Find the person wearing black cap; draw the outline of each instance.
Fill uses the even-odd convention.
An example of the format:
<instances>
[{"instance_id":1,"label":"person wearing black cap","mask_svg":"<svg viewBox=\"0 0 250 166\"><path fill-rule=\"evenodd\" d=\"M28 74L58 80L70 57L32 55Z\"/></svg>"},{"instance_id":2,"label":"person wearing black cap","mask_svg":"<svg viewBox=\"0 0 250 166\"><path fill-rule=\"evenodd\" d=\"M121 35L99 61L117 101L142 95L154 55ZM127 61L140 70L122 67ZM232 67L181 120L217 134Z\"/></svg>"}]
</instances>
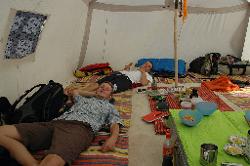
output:
<instances>
[{"instance_id":1,"label":"person wearing black cap","mask_svg":"<svg viewBox=\"0 0 250 166\"><path fill-rule=\"evenodd\" d=\"M131 89L133 84L137 84L139 83L143 86L148 85L148 84L153 82L153 78L152 77L149 73L152 68L152 63L149 61L147 61L136 70L130 70L130 68L132 65L132 63L129 64L125 66L123 70L119 71L116 71L105 77L97 81L98 82L88 84L86 87L84 87L83 91L93 91L97 89L101 83L108 82L112 84L113 85L114 93L117 93L125 91L129 89ZM71 89L69 88L68 90L66 87L65 92L66 95Z\"/></svg>"}]
</instances>

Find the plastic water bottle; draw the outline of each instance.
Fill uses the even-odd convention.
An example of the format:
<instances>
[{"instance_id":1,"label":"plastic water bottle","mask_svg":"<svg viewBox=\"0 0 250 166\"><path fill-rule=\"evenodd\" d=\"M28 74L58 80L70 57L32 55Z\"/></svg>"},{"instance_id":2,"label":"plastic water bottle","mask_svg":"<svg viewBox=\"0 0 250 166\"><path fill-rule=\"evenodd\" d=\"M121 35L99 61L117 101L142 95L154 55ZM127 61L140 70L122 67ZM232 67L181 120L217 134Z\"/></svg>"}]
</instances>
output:
<instances>
[{"instance_id":1,"label":"plastic water bottle","mask_svg":"<svg viewBox=\"0 0 250 166\"><path fill-rule=\"evenodd\" d=\"M153 82L152 80L151 86L152 90L157 90L157 84L154 77L153 78Z\"/></svg>"},{"instance_id":2,"label":"plastic water bottle","mask_svg":"<svg viewBox=\"0 0 250 166\"><path fill-rule=\"evenodd\" d=\"M173 166L173 154L174 144L171 138L171 132L170 128L167 128L166 131L166 138L163 145L163 159L162 166Z\"/></svg>"}]
</instances>

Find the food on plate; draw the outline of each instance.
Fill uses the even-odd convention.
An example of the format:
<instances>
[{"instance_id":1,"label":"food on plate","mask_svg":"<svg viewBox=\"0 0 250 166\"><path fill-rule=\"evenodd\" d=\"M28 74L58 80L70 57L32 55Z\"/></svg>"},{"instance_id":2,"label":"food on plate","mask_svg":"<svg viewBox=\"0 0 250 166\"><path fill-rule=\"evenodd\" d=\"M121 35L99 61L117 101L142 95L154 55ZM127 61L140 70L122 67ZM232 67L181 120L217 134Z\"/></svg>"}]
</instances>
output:
<instances>
[{"instance_id":1,"label":"food on plate","mask_svg":"<svg viewBox=\"0 0 250 166\"><path fill-rule=\"evenodd\" d=\"M225 152L226 152L231 155L242 155L243 153L243 149L240 147L236 145L230 144L226 144L224 147Z\"/></svg>"},{"instance_id":2,"label":"food on plate","mask_svg":"<svg viewBox=\"0 0 250 166\"><path fill-rule=\"evenodd\" d=\"M240 146L245 146L246 144L246 138L238 136L231 136L230 135L229 140L232 144L236 144Z\"/></svg>"},{"instance_id":3,"label":"food on plate","mask_svg":"<svg viewBox=\"0 0 250 166\"><path fill-rule=\"evenodd\" d=\"M190 115L186 115L182 117L184 118L182 119L189 121L194 121L193 117Z\"/></svg>"}]
</instances>

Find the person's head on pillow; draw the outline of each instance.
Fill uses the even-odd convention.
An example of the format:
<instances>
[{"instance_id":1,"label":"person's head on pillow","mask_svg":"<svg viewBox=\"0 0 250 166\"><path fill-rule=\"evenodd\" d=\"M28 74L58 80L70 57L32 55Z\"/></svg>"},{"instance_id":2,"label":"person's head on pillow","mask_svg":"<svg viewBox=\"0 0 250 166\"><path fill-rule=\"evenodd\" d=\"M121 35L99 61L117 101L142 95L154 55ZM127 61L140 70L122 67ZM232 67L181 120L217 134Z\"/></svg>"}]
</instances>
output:
<instances>
[{"instance_id":1,"label":"person's head on pillow","mask_svg":"<svg viewBox=\"0 0 250 166\"><path fill-rule=\"evenodd\" d=\"M96 93L97 95L106 99L111 99L112 97L113 91L114 93L114 88L112 84L109 82L103 82L103 84L102 82L96 91Z\"/></svg>"},{"instance_id":2,"label":"person's head on pillow","mask_svg":"<svg viewBox=\"0 0 250 166\"><path fill-rule=\"evenodd\" d=\"M145 62L142 66L141 64L140 69L142 69L146 72L150 72L153 66L151 62L149 61Z\"/></svg>"},{"instance_id":3,"label":"person's head on pillow","mask_svg":"<svg viewBox=\"0 0 250 166\"><path fill-rule=\"evenodd\" d=\"M115 94L117 89L118 88L114 87L114 85L110 82L106 81L106 82L101 83L97 90L96 89L96 93L100 96L104 98L109 99L109 101L112 105L113 104L115 103L115 99L112 97L114 92Z\"/></svg>"}]
</instances>

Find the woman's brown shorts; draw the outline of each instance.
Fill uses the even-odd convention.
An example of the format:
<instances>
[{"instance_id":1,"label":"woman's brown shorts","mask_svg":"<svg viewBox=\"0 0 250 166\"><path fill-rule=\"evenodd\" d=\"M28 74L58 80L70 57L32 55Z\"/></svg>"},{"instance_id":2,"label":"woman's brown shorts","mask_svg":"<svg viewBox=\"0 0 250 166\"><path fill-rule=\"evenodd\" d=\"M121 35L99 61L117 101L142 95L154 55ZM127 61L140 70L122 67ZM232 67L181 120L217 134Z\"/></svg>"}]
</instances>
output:
<instances>
[{"instance_id":1,"label":"woman's brown shorts","mask_svg":"<svg viewBox=\"0 0 250 166\"><path fill-rule=\"evenodd\" d=\"M28 123L14 124L22 138L22 142L29 150L34 151L48 149L47 154L57 154L69 164L77 158L81 152L87 148L90 144L94 136L94 134L89 124L77 121L57 120L49 122L44 122Z\"/></svg>"}]
</instances>

